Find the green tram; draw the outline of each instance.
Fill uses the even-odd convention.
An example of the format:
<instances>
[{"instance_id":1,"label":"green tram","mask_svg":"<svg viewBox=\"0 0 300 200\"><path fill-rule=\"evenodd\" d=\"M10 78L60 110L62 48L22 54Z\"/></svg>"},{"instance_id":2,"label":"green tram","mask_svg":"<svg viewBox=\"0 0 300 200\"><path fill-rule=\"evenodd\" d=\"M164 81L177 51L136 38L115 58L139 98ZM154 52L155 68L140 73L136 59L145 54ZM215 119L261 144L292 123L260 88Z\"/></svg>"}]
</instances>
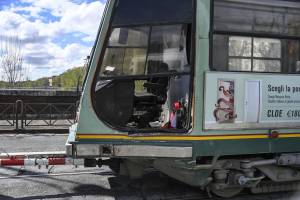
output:
<instances>
[{"instance_id":1,"label":"green tram","mask_svg":"<svg viewBox=\"0 0 300 200\"><path fill-rule=\"evenodd\" d=\"M300 2L288 0L108 0L91 58L80 105L78 124L72 127L66 147L69 155L80 158L86 158L86 165L95 165L104 157L110 158L110 164L113 169L134 178L142 176L144 168L151 166L165 174L187 184L208 190L222 197L229 197L237 194L242 190L249 187L252 192L291 190L297 187L300 180L300 135L300 79L298 75L300 71Z\"/></svg>"}]
</instances>

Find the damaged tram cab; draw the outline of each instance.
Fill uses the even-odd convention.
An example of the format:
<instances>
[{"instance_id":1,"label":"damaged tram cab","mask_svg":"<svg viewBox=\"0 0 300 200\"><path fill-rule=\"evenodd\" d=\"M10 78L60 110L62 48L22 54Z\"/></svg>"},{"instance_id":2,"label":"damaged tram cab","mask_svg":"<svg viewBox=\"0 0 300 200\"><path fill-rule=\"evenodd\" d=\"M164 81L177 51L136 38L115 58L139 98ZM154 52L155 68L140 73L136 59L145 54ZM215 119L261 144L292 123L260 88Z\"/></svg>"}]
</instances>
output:
<instances>
[{"instance_id":1,"label":"damaged tram cab","mask_svg":"<svg viewBox=\"0 0 300 200\"><path fill-rule=\"evenodd\" d=\"M289 190L296 187L300 180L300 163L300 117L299 113L300 99L299 80L300 62L300 2L291 0L129 0L108 0L91 58L80 105L78 123L71 128L69 138L66 145L68 154L76 158L86 158L86 165L102 164L102 157L110 158L110 165L116 171L137 178L143 174L143 169L150 166L176 179L193 186L205 188L222 197L229 197L239 193L243 188L250 188L252 192L273 191Z\"/></svg>"},{"instance_id":2,"label":"damaged tram cab","mask_svg":"<svg viewBox=\"0 0 300 200\"><path fill-rule=\"evenodd\" d=\"M125 8L133 4L120 1L115 15L111 21L111 25L104 50L96 74L99 75L95 77L94 84L93 105L98 116L104 123L118 129L133 132L137 131L140 132L164 129L175 129L179 132L186 132L189 128L190 99L191 75L191 53L192 13L192 5L185 1L177 5L179 11L183 9L185 12L177 12L175 17L168 19L162 7L161 13L156 16L152 16L152 13L141 13L137 19L135 15L127 13L132 9ZM150 9L156 7L155 2L149 2ZM160 24L164 17L167 20L165 24Z\"/></svg>"}]
</instances>

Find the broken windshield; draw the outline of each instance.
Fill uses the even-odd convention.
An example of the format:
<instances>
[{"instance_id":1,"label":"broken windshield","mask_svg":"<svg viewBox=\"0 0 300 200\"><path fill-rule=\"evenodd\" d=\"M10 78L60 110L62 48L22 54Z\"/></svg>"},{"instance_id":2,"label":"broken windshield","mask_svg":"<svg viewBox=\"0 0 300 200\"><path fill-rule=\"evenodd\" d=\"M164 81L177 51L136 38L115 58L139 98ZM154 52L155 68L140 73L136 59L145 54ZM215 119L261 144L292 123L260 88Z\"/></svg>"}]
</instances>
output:
<instances>
[{"instance_id":1,"label":"broken windshield","mask_svg":"<svg viewBox=\"0 0 300 200\"><path fill-rule=\"evenodd\" d=\"M101 77L110 76L144 75L160 73L172 73L189 72L189 68L187 56L186 40L187 28L187 24L177 24L175 25L147 26L124 28L114 28L111 33L106 51L105 52L100 74Z\"/></svg>"}]
</instances>

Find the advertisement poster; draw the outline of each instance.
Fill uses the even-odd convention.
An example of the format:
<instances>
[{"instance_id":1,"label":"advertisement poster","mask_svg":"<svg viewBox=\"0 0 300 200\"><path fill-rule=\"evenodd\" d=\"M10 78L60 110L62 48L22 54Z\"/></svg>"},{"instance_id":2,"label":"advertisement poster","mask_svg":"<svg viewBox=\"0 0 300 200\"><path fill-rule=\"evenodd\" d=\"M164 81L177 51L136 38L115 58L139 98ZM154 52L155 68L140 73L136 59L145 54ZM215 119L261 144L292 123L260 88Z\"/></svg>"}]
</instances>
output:
<instances>
[{"instance_id":1,"label":"advertisement poster","mask_svg":"<svg viewBox=\"0 0 300 200\"><path fill-rule=\"evenodd\" d=\"M263 107L261 121L284 121L288 122L289 121L300 121L300 83L291 82L287 80L283 83L271 81L266 81L262 89L262 109Z\"/></svg>"},{"instance_id":2,"label":"advertisement poster","mask_svg":"<svg viewBox=\"0 0 300 200\"><path fill-rule=\"evenodd\" d=\"M214 115L216 122L221 123L233 123L235 118L236 118L234 104L234 81L218 79L218 93L217 102L215 105Z\"/></svg>"},{"instance_id":3,"label":"advertisement poster","mask_svg":"<svg viewBox=\"0 0 300 200\"><path fill-rule=\"evenodd\" d=\"M300 78L296 75L261 74L221 72L207 72L205 78L205 95L204 104L205 116L204 121L205 129L225 130L246 129L257 129L261 128L265 129L282 128L300 127Z\"/></svg>"}]
</instances>

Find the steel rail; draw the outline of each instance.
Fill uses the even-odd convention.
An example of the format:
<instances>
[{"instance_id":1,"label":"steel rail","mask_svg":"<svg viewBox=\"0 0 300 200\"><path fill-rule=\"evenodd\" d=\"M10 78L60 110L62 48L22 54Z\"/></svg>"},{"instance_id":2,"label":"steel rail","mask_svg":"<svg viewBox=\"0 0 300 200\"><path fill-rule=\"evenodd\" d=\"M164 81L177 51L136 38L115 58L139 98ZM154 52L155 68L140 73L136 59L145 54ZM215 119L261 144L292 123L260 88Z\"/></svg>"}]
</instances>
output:
<instances>
[{"instance_id":1,"label":"steel rail","mask_svg":"<svg viewBox=\"0 0 300 200\"><path fill-rule=\"evenodd\" d=\"M14 179L31 178L39 178L43 177L60 176L66 176L73 175L71 176L78 175L94 174L109 175L114 175L116 174L110 171L96 170L92 171L88 171L78 172L70 172L58 173L42 174L24 175L14 175L4 176L0 176L0 180L7 179Z\"/></svg>"}]
</instances>

